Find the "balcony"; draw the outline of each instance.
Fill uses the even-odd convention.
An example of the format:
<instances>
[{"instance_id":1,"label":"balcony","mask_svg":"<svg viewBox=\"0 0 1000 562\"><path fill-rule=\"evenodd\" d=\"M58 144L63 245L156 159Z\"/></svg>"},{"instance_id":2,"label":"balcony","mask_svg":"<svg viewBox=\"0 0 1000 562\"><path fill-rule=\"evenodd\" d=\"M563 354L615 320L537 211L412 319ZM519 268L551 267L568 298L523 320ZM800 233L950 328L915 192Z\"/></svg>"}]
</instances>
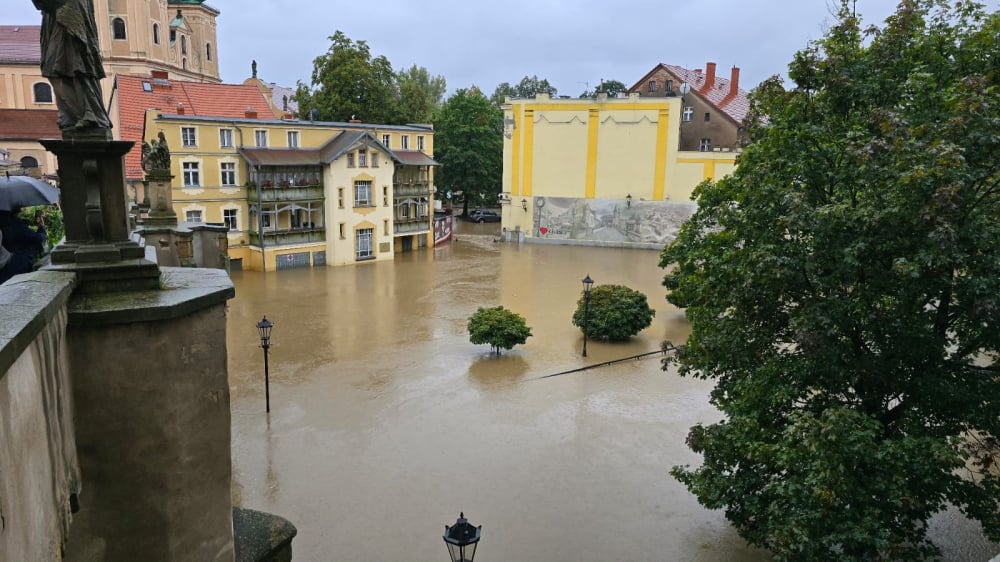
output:
<instances>
[{"instance_id":1,"label":"balcony","mask_svg":"<svg viewBox=\"0 0 1000 562\"><path fill-rule=\"evenodd\" d=\"M394 219L394 235L404 235L429 232L431 229L431 216L422 216L424 217L408 218L401 219L399 218Z\"/></svg>"},{"instance_id":2,"label":"balcony","mask_svg":"<svg viewBox=\"0 0 1000 562\"><path fill-rule=\"evenodd\" d=\"M326 238L325 228L318 226L316 227L304 227L288 229L265 229L263 236L264 240L264 246L269 247L324 242ZM255 246L261 246L261 238L257 231L249 231L249 244Z\"/></svg>"},{"instance_id":3,"label":"balcony","mask_svg":"<svg viewBox=\"0 0 1000 562\"><path fill-rule=\"evenodd\" d=\"M281 187L277 187L264 185L259 188L260 198L260 202L278 202L320 200L324 199L324 192L322 184L315 184L311 185L301 186L296 185ZM247 199L251 202L258 202L258 187L247 185Z\"/></svg>"},{"instance_id":4,"label":"balcony","mask_svg":"<svg viewBox=\"0 0 1000 562\"><path fill-rule=\"evenodd\" d=\"M430 182L426 181L412 180L405 180L395 184L393 188L394 197L398 198L403 197L420 197L429 196L431 192Z\"/></svg>"}]
</instances>

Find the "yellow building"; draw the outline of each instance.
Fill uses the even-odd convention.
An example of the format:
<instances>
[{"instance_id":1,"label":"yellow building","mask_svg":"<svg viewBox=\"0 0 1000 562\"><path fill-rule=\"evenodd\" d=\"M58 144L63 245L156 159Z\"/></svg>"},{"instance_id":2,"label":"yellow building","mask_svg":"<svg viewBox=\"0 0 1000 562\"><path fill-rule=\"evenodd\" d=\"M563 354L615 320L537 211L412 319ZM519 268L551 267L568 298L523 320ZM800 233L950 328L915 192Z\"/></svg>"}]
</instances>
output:
<instances>
[{"instance_id":1,"label":"yellow building","mask_svg":"<svg viewBox=\"0 0 1000 562\"><path fill-rule=\"evenodd\" d=\"M358 123L333 123L292 120L195 116L152 110L147 111L144 138L152 141L162 131L170 148L173 179L173 206L180 221L219 223L229 227L229 254L236 266L256 271L393 259L395 253L433 247L433 129L428 126L393 126Z\"/></svg>"},{"instance_id":2,"label":"yellow building","mask_svg":"<svg viewBox=\"0 0 1000 562\"><path fill-rule=\"evenodd\" d=\"M502 223L506 239L659 248L674 238L681 224L693 213L694 203L689 200L694 187L705 179L723 177L735 168L735 151L679 151L682 98L642 98L636 95L621 98L553 99L544 93L533 99L511 99L504 107L504 173L501 197Z\"/></svg>"}]
</instances>

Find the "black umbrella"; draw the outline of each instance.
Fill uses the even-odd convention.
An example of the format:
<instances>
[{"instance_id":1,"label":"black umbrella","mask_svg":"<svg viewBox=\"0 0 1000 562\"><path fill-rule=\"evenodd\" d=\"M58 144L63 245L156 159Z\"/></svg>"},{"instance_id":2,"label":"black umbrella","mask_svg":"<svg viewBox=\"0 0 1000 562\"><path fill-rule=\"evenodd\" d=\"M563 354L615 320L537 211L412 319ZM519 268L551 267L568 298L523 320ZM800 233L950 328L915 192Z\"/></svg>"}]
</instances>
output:
<instances>
[{"instance_id":1,"label":"black umbrella","mask_svg":"<svg viewBox=\"0 0 1000 562\"><path fill-rule=\"evenodd\" d=\"M33 206L55 204L59 199L59 190L47 182L27 176L9 176L0 178L0 211L10 211L15 209Z\"/></svg>"}]
</instances>

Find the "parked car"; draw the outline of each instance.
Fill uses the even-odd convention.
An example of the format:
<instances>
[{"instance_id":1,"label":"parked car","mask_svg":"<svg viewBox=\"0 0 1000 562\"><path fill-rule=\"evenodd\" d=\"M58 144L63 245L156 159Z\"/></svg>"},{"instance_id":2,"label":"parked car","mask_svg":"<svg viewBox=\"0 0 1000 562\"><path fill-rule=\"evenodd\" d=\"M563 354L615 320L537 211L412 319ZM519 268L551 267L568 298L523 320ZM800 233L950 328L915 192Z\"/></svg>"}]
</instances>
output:
<instances>
[{"instance_id":1,"label":"parked car","mask_svg":"<svg viewBox=\"0 0 1000 562\"><path fill-rule=\"evenodd\" d=\"M501 222L501 217L497 212L486 210L476 210L469 213L468 220L479 223L490 222Z\"/></svg>"}]
</instances>

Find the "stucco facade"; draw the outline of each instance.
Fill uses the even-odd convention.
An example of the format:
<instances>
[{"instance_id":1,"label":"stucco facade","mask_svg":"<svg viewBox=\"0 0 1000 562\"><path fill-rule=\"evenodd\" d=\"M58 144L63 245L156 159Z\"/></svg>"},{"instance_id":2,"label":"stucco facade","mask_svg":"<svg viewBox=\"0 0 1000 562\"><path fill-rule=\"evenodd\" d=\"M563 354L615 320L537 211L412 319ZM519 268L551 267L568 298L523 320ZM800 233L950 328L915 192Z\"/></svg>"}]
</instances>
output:
<instances>
[{"instance_id":1,"label":"stucco facade","mask_svg":"<svg viewBox=\"0 0 1000 562\"><path fill-rule=\"evenodd\" d=\"M642 98L635 94L626 98L600 97L596 100L552 99L543 95L531 100L511 100L504 107L504 172L501 202L503 231L531 240L660 247L693 212L692 189L704 179L721 177L734 169L736 152L699 152L679 150L681 99L676 97Z\"/></svg>"}]
</instances>

